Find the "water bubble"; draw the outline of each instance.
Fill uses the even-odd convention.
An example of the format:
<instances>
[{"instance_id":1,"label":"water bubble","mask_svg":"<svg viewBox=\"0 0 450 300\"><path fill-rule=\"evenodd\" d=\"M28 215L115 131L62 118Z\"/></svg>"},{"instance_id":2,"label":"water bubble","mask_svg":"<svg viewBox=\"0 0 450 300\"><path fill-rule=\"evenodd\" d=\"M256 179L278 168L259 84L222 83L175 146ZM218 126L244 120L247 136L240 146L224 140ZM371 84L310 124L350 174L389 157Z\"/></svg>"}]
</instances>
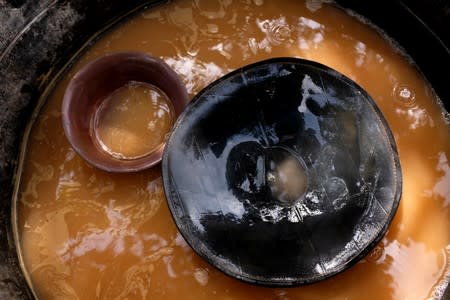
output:
<instances>
[{"instance_id":1,"label":"water bubble","mask_svg":"<svg viewBox=\"0 0 450 300\"><path fill-rule=\"evenodd\" d=\"M271 23L267 22L263 24L263 28L266 30L266 34L269 41L274 45L279 45L283 43L285 41L289 40L291 33L291 31L288 25L281 23L275 22Z\"/></svg>"},{"instance_id":2,"label":"water bubble","mask_svg":"<svg viewBox=\"0 0 450 300\"><path fill-rule=\"evenodd\" d=\"M415 94L413 90L409 87L406 85L398 85L394 88L393 93L394 99L398 102L404 105L404 106L411 107L415 106L416 102L415 101Z\"/></svg>"},{"instance_id":3,"label":"water bubble","mask_svg":"<svg viewBox=\"0 0 450 300\"><path fill-rule=\"evenodd\" d=\"M271 30L273 38L277 43L280 43L290 38L290 28L286 25L277 25L273 27L272 28Z\"/></svg>"},{"instance_id":4,"label":"water bubble","mask_svg":"<svg viewBox=\"0 0 450 300\"><path fill-rule=\"evenodd\" d=\"M291 30L289 26L286 21L285 17L279 17L281 18L270 20L265 20L259 23L259 26L262 32L265 32L266 38L270 44L275 45L279 45L286 41L289 41L291 34Z\"/></svg>"},{"instance_id":5,"label":"water bubble","mask_svg":"<svg viewBox=\"0 0 450 300\"><path fill-rule=\"evenodd\" d=\"M262 25L263 29L268 30L269 30L271 26L269 21L264 21Z\"/></svg>"}]
</instances>

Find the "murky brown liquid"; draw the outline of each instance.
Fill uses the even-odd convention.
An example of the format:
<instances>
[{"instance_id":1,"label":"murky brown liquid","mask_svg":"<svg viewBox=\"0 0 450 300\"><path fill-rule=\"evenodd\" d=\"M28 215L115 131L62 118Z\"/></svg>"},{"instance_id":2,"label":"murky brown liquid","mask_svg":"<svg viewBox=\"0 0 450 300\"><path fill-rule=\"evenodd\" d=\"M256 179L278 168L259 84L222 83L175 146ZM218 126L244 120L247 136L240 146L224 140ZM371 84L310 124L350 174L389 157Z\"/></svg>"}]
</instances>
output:
<instances>
[{"instance_id":1,"label":"murky brown liquid","mask_svg":"<svg viewBox=\"0 0 450 300\"><path fill-rule=\"evenodd\" d=\"M438 282L443 279L450 252L450 133L431 91L422 77L380 34L339 9L313 1L230 1L178 1L143 12L102 38L86 53L58 86L38 117L31 134L21 182L18 226L23 257L34 287L41 299L316 299L424 299L430 296ZM177 232L164 199L159 167L135 174L108 174L87 165L70 147L63 133L60 111L62 97L69 79L81 67L98 56L114 51L143 51L162 58L179 73L192 96L209 83L233 69L254 62L275 56L296 56L317 61L336 69L356 81L372 96L384 114L393 131L398 146L403 173L403 195L399 209L385 238L369 256L343 273L317 284L289 289L274 289L252 286L227 277L196 256Z\"/></svg>"},{"instance_id":2,"label":"murky brown liquid","mask_svg":"<svg viewBox=\"0 0 450 300\"><path fill-rule=\"evenodd\" d=\"M131 82L126 85L113 92L108 98L103 101L96 113L93 129L93 135L99 148L115 157L125 159L129 159L141 157L151 153L163 143L173 124L173 110L169 99L161 90L151 85L137 82Z\"/></svg>"}]
</instances>

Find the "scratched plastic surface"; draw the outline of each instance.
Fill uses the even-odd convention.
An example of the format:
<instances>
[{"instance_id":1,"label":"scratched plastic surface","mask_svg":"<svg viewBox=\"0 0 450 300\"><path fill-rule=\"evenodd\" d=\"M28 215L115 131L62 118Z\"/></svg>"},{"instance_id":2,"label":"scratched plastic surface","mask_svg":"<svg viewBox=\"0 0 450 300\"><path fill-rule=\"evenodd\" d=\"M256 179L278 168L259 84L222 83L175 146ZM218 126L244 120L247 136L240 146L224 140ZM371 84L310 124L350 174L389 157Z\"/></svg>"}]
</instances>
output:
<instances>
[{"instance_id":1,"label":"scratched plastic surface","mask_svg":"<svg viewBox=\"0 0 450 300\"><path fill-rule=\"evenodd\" d=\"M401 172L395 144L390 130L372 99L355 83L335 71L317 63L295 58L275 58L244 67L211 84L198 94L180 117L170 138L163 159L163 179L169 206L181 233L198 254L229 275L253 283L276 286L287 286L314 282L338 273L356 262L371 250L383 236L397 208L401 192Z\"/></svg>"}]
</instances>

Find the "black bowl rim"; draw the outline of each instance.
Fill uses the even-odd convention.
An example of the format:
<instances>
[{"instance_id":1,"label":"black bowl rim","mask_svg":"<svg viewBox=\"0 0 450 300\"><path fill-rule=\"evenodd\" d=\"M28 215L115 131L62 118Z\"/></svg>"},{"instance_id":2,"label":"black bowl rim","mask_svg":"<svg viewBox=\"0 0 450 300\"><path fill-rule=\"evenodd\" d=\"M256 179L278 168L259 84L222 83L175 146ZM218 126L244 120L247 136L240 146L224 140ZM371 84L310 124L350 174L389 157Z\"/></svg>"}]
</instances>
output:
<instances>
[{"instance_id":1,"label":"black bowl rim","mask_svg":"<svg viewBox=\"0 0 450 300\"><path fill-rule=\"evenodd\" d=\"M372 251L375 247L384 237L398 209L402 193L402 172L397 148L393 134L384 116L379 108L367 92L354 81L337 71L329 67L318 62L300 58L290 57L275 57L247 65L237 69L227 74L208 85L197 94L185 108L178 118L172 129L163 153L161 168L165 197L173 220L178 230L188 244L194 251L197 254L211 265L220 271L229 276L251 284L269 287L292 287L314 283L325 280L342 272L354 265ZM213 87L233 76L242 72L262 65L285 62L305 64L334 74L347 84L356 86L367 100L385 128L388 141L392 149L394 160L394 170L396 170L395 178L397 183L397 187L392 204L392 208L385 223L376 237L356 256L349 261L333 271L322 276L318 276L312 279L282 280L273 281L261 279L256 279L236 274L228 269L224 266L216 264L213 259L195 247L188 237L184 232L184 223L175 213L176 209L171 198L171 182L168 163L169 157L169 150L173 142L173 137L175 132L182 124L184 120L195 107L199 99Z\"/></svg>"}]
</instances>

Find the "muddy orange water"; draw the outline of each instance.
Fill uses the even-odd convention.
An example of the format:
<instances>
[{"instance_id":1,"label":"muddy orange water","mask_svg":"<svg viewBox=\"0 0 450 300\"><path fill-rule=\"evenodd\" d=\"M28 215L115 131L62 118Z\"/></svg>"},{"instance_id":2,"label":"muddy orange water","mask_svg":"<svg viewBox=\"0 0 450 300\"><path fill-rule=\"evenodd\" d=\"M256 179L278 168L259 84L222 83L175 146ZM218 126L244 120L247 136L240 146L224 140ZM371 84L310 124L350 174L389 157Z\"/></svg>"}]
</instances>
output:
<instances>
[{"instance_id":1,"label":"muddy orange water","mask_svg":"<svg viewBox=\"0 0 450 300\"><path fill-rule=\"evenodd\" d=\"M435 287L444 277L450 253L450 130L429 87L417 70L377 31L336 7L316 1L277 1L198 0L192 1L176 1L144 11L104 36L86 52L58 85L37 118L30 135L18 197L18 229L22 257L33 286L40 299L291 299L426 299L436 293ZM177 231L169 213L164 196L159 166L136 174L108 174L87 165L70 147L63 133L60 108L65 87L76 70L102 54L125 50L142 51L162 58L181 75L191 96L215 79L240 66L275 56L294 56L318 61L340 71L360 84L374 99L384 114L393 131L399 150L404 182L401 204L385 238L369 256L343 273L317 284L287 289L272 289L248 285L223 275L194 254Z\"/></svg>"},{"instance_id":2,"label":"muddy orange water","mask_svg":"<svg viewBox=\"0 0 450 300\"><path fill-rule=\"evenodd\" d=\"M92 130L94 139L100 151L104 151L115 157L122 159L130 159L142 157L151 153L158 148L164 141L174 122L174 112L170 101L165 93L158 88L151 85L137 82L131 82L118 89L105 99L102 102L96 113Z\"/></svg>"}]
</instances>

